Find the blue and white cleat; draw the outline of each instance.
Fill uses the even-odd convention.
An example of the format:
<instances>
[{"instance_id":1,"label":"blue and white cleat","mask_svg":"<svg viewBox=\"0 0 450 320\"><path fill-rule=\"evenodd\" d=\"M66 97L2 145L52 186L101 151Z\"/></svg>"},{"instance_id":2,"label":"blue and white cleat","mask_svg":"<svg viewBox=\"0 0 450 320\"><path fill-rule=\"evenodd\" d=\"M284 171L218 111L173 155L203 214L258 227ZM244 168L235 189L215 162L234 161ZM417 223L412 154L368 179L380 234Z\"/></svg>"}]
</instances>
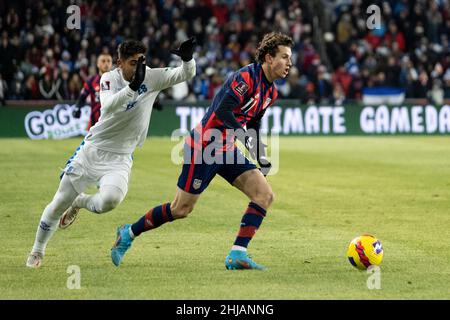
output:
<instances>
[{"instance_id":1,"label":"blue and white cleat","mask_svg":"<svg viewBox=\"0 0 450 320\"><path fill-rule=\"evenodd\" d=\"M238 250L231 250L227 257L226 256L225 263L226 269L230 270L247 269L266 270L266 267L265 267L254 262L247 254L247 252Z\"/></svg>"},{"instance_id":2,"label":"blue and white cleat","mask_svg":"<svg viewBox=\"0 0 450 320\"><path fill-rule=\"evenodd\" d=\"M126 224L117 228L117 238L115 243L111 251L111 257L112 261L115 266L119 266L122 260L124 255L131 245L134 239L130 237L130 232L131 224Z\"/></svg>"}]
</instances>

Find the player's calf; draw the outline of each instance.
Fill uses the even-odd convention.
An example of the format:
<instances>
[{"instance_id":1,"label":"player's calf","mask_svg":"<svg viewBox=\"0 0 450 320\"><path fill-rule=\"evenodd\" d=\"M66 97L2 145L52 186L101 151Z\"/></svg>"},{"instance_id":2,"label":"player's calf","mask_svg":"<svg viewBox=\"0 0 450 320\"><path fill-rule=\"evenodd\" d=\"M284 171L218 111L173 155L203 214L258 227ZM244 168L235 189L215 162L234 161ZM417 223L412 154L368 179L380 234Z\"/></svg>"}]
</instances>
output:
<instances>
[{"instance_id":1,"label":"player's calf","mask_svg":"<svg viewBox=\"0 0 450 320\"><path fill-rule=\"evenodd\" d=\"M199 195L186 192L180 189L178 189L174 199L170 206L172 215L174 219L180 219L185 218L192 212L199 197Z\"/></svg>"},{"instance_id":2,"label":"player's calf","mask_svg":"<svg viewBox=\"0 0 450 320\"><path fill-rule=\"evenodd\" d=\"M163 224L173 221L174 217L172 216L171 205L170 203L166 203L155 207L150 210L143 216L137 221L131 225L131 231L134 236L138 236L143 232L153 229L157 228Z\"/></svg>"},{"instance_id":3,"label":"player's calf","mask_svg":"<svg viewBox=\"0 0 450 320\"><path fill-rule=\"evenodd\" d=\"M194 205L188 204L183 204L179 205L175 204L176 205L171 205L171 209L172 215L174 219L180 219L185 218L193 211L194 207Z\"/></svg>"}]
</instances>

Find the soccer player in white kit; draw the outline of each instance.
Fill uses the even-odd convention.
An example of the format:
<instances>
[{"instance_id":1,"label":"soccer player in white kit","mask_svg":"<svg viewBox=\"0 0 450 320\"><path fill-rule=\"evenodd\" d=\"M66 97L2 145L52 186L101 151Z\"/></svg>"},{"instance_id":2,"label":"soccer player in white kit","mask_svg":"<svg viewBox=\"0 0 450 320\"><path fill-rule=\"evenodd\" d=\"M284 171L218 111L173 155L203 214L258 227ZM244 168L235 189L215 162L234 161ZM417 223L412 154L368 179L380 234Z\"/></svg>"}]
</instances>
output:
<instances>
[{"instance_id":1,"label":"soccer player in white kit","mask_svg":"<svg viewBox=\"0 0 450 320\"><path fill-rule=\"evenodd\" d=\"M118 68L102 75L100 82L101 115L98 122L92 127L75 153L66 164L59 187L52 201L48 204L43 212L37 230L35 242L26 262L26 267L37 268L41 266L48 242L58 226L63 229L71 225L75 219L81 207L95 213L104 213L113 209L123 201L128 189L128 182L132 165L132 154L137 146L141 147L146 140L153 104L160 91L192 78L195 74L195 62L192 56L196 38L191 38L181 44L179 48L171 51L182 58L182 65L176 68L148 68L145 63L146 48L141 42L133 40L123 42L118 49ZM93 195L83 194L86 188L97 183L100 190Z\"/></svg>"}]
</instances>

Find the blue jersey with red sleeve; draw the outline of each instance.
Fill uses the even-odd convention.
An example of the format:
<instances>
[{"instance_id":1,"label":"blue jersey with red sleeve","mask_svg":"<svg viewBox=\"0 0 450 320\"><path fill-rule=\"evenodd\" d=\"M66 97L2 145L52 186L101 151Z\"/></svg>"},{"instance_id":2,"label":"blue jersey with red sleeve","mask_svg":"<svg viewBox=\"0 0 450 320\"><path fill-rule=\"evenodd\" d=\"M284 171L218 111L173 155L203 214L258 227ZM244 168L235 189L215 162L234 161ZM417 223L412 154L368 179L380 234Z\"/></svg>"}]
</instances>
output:
<instances>
[{"instance_id":1,"label":"blue jersey with red sleeve","mask_svg":"<svg viewBox=\"0 0 450 320\"><path fill-rule=\"evenodd\" d=\"M261 118L267 108L273 104L276 99L278 94L275 85L267 80L261 64L251 64L242 68L235 72L228 78L214 98L211 105L208 109L202 120L192 131L186 142L192 147L203 148L212 142L208 134L207 130L212 129L220 130L222 134L222 151L230 150L236 147L234 140L227 137L227 127L223 122L216 114L222 99L229 95L235 102L232 112L237 121L244 127L251 120L257 118ZM201 137L201 143L195 137Z\"/></svg>"},{"instance_id":2,"label":"blue jersey with red sleeve","mask_svg":"<svg viewBox=\"0 0 450 320\"><path fill-rule=\"evenodd\" d=\"M91 112L90 121L89 127L93 126L98 120L100 116L100 110L101 106L99 96L100 85L100 81L101 75L97 74L88 79L84 84L81 94L84 98L90 97Z\"/></svg>"}]
</instances>

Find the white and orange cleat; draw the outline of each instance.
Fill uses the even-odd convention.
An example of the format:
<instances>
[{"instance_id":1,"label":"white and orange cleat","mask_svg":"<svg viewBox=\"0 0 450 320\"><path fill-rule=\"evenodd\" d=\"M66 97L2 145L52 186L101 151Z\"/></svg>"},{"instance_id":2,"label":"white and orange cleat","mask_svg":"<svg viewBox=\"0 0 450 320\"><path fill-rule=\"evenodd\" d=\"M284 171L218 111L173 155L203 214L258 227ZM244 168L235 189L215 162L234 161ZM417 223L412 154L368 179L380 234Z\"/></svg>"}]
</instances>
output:
<instances>
[{"instance_id":1,"label":"white and orange cleat","mask_svg":"<svg viewBox=\"0 0 450 320\"><path fill-rule=\"evenodd\" d=\"M38 252L34 252L30 253L27 259L26 266L30 268L39 268L42 264L43 258L43 254Z\"/></svg>"},{"instance_id":2,"label":"white and orange cleat","mask_svg":"<svg viewBox=\"0 0 450 320\"><path fill-rule=\"evenodd\" d=\"M75 220L77 216L80 209L81 208L75 208L71 206L64 212L64 213L61 217L59 223L59 228L61 229L65 229L69 227Z\"/></svg>"}]
</instances>

